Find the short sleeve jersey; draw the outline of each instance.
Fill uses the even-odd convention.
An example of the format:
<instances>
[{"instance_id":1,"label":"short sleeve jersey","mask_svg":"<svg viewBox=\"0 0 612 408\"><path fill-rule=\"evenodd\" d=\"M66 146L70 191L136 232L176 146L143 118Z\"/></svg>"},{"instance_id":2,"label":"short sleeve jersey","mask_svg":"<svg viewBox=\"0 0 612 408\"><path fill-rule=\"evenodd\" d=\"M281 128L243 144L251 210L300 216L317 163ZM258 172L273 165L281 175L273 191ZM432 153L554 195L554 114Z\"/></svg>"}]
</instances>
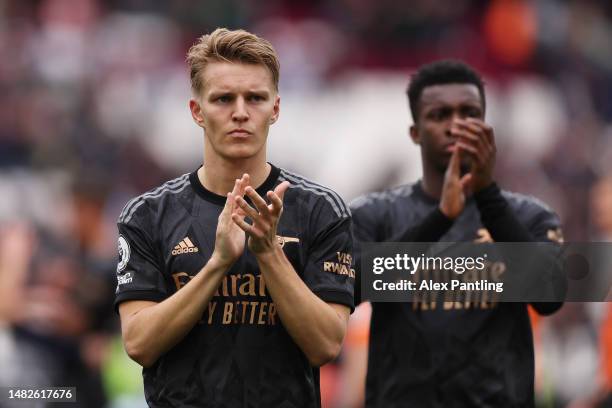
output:
<instances>
[{"instance_id":1,"label":"short sleeve jersey","mask_svg":"<svg viewBox=\"0 0 612 408\"><path fill-rule=\"evenodd\" d=\"M145 396L150 407L320 407L319 374L289 335L279 317L274 301L270 296L254 255L245 247L245 252L227 272L199 322L178 344L158 359L154 365L143 369ZM202 269L213 253L218 218L226 199L205 189L194 172L177 178L129 202L119 217L119 257L115 306L126 300L147 300L160 302L174 294ZM353 307L354 268L352 264L352 237L350 211L338 195L328 189L287 171L273 166L270 175L257 190L261 196L286 179L291 185L284 196L284 208L277 230L277 238L292 266L311 291L324 301Z\"/></svg>"},{"instance_id":2,"label":"short sleeve jersey","mask_svg":"<svg viewBox=\"0 0 612 408\"><path fill-rule=\"evenodd\" d=\"M467 305L457 302L415 303L374 303L371 321L368 368L366 388L366 406L370 408L420 407L533 407L534 358L531 327L526 303L507 303ZM415 227L438 206L438 202L424 193L419 183L360 197L351 204L356 240L362 242L383 242ZM503 195L517 218L538 241L554 241L560 232L558 217L543 204L531 197L503 191ZM469 198L463 211L440 241L450 242L491 241L491 236L481 223L480 214L474 200Z\"/></svg>"}]
</instances>

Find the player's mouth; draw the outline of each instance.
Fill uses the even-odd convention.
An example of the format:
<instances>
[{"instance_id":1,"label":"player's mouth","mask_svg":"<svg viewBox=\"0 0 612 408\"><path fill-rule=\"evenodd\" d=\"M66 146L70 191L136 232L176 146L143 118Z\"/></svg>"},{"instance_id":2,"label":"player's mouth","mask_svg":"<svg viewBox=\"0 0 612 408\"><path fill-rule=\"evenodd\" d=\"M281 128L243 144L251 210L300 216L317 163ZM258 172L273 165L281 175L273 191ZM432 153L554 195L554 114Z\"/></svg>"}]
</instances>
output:
<instances>
[{"instance_id":1,"label":"player's mouth","mask_svg":"<svg viewBox=\"0 0 612 408\"><path fill-rule=\"evenodd\" d=\"M456 143L454 142L450 143L449 143L444 146L444 152L446 153L450 153L452 154L456 148Z\"/></svg>"},{"instance_id":2,"label":"player's mouth","mask_svg":"<svg viewBox=\"0 0 612 408\"><path fill-rule=\"evenodd\" d=\"M229 136L239 138L245 138L251 135L252 133L249 131L245 129L239 128L235 129L234 129L228 133Z\"/></svg>"}]
</instances>

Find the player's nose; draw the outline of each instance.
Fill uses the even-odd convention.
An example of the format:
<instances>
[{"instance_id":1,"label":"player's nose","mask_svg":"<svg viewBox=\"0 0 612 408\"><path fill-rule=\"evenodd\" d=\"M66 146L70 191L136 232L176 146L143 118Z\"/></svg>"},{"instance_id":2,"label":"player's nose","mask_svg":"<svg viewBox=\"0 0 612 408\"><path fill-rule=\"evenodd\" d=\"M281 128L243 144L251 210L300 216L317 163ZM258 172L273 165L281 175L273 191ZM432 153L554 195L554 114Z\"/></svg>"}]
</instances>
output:
<instances>
[{"instance_id":1,"label":"player's nose","mask_svg":"<svg viewBox=\"0 0 612 408\"><path fill-rule=\"evenodd\" d=\"M458 122L464 118L457 112L456 112L452 114L450 118L447 122L445 130L447 137L456 137L456 135L455 131L457 130L458 126Z\"/></svg>"},{"instance_id":2,"label":"player's nose","mask_svg":"<svg viewBox=\"0 0 612 408\"><path fill-rule=\"evenodd\" d=\"M248 120L249 116L248 112L244 98L240 97L241 98L237 98L232 116L233 120L239 121L243 121Z\"/></svg>"}]
</instances>

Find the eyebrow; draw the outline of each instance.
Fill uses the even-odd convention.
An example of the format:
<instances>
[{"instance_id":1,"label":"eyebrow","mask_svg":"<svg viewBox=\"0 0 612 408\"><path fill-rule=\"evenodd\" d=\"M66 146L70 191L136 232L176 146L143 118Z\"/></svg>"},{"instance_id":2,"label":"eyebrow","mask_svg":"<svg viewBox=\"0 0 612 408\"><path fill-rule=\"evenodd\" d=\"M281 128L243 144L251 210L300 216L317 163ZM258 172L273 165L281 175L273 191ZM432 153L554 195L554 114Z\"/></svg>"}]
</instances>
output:
<instances>
[{"instance_id":1,"label":"eyebrow","mask_svg":"<svg viewBox=\"0 0 612 408\"><path fill-rule=\"evenodd\" d=\"M483 108L480 102L476 100L471 100L469 101L461 101L456 104L443 101L431 101L423 103L423 101L421 102L421 106L426 105L431 109L443 107L453 106L462 107L471 107L481 109Z\"/></svg>"},{"instance_id":2,"label":"eyebrow","mask_svg":"<svg viewBox=\"0 0 612 408\"><path fill-rule=\"evenodd\" d=\"M239 93L241 93L231 90L213 90L208 96L209 98L213 98L226 95L235 95ZM272 93L266 89L250 89L252 90L248 90L244 93L247 95L263 95L268 96Z\"/></svg>"}]
</instances>

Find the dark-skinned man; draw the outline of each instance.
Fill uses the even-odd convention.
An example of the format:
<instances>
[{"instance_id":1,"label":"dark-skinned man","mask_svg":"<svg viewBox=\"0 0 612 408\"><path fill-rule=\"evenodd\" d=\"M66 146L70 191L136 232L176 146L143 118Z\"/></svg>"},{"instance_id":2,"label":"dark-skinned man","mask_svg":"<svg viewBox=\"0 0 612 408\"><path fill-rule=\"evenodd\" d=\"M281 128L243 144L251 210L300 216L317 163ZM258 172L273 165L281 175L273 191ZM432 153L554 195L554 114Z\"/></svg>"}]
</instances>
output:
<instances>
[{"instance_id":1,"label":"dark-skinned man","mask_svg":"<svg viewBox=\"0 0 612 408\"><path fill-rule=\"evenodd\" d=\"M410 129L411 139L421 147L423 175L419 182L358 198L351 204L356 239L361 242L439 242L532 242L556 240L560 235L559 220L553 212L534 198L500 190L492 177L497 153L493 128L485 122L485 98L483 81L472 68L458 61L440 61L421 67L411 79L408 94L414 124ZM417 302L410 303L373 303L366 391L366 407L529 407L534 405L534 358L532 334L526 303L485 303L468 307L460 302ZM540 314L551 314L560 307L561 303L538 303L532 305Z\"/></svg>"}]
</instances>

